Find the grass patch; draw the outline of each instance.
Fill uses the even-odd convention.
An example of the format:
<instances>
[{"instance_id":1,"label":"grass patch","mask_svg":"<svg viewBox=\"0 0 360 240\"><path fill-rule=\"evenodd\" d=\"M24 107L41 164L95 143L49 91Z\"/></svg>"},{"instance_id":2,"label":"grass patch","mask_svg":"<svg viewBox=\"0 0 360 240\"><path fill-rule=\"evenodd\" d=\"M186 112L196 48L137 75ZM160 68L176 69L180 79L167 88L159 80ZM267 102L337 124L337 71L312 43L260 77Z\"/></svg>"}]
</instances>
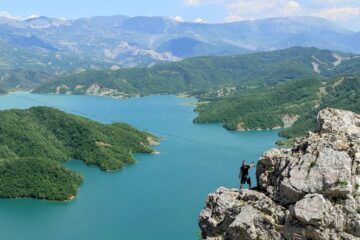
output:
<instances>
[{"instance_id":1,"label":"grass patch","mask_svg":"<svg viewBox=\"0 0 360 240\"><path fill-rule=\"evenodd\" d=\"M344 180L338 180L337 184L338 182L338 185L343 186L347 186L348 184L348 182Z\"/></svg>"},{"instance_id":2,"label":"grass patch","mask_svg":"<svg viewBox=\"0 0 360 240\"><path fill-rule=\"evenodd\" d=\"M297 138L292 138L288 139L280 140L276 141L276 145L277 145L282 148L290 148L294 147L296 139Z\"/></svg>"}]
</instances>

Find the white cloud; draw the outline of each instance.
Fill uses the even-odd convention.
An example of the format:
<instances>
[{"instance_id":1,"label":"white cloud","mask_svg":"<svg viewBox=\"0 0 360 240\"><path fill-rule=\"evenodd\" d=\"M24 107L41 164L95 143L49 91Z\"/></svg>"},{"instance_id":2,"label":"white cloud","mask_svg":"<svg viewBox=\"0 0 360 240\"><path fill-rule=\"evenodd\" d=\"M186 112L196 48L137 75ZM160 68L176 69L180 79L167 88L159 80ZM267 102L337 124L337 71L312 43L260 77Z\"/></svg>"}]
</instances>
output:
<instances>
[{"instance_id":1,"label":"white cloud","mask_svg":"<svg viewBox=\"0 0 360 240\"><path fill-rule=\"evenodd\" d=\"M183 0L184 4L189 7L195 7L211 5L217 5L221 9L227 11L227 15L224 17L225 21L230 22L278 17L297 16L315 16L324 18L333 21L339 25L353 29L358 30L360 25L360 0Z\"/></svg>"},{"instance_id":2,"label":"white cloud","mask_svg":"<svg viewBox=\"0 0 360 240\"><path fill-rule=\"evenodd\" d=\"M174 20L178 22L184 22L185 20L180 16L176 16L172 18Z\"/></svg>"},{"instance_id":3,"label":"white cloud","mask_svg":"<svg viewBox=\"0 0 360 240\"><path fill-rule=\"evenodd\" d=\"M232 0L183 0L184 4L187 6L194 7L204 5L213 5L215 4L219 5L223 5Z\"/></svg>"},{"instance_id":4,"label":"white cloud","mask_svg":"<svg viewBox=\"0 0 360 240\"><path fill-rule=\"evenodd\" d=\"M190 6L197 6L202 4L203 2L203 0L184 0L185 5Z\"/></svg>"},{"instance_id":5,"label":"white cloud","mask_svg":"<svg viewBox=\"0 0 360 240\"><path fill-rule=\"evenodd\" d=\"M346 6L351 5L358 5L359 3L359 1L357 0L317 0L314 2L318 2L318 3L323 5L324 6L339 5L343 6L348 5Z\"/></svg>"},{"instance_id":6,"label":"white cloud","mask_svg":"<svg viewBox=\"0 0 360 240\"><path fill-rule=\"evenodd\" d=\"M9 13L5 11L0 11L0 17L11 19L16 20L22 20L23 18L19 16L14 16Z\"/></svg>"},{"instance_id":7,"label":"white cloud","mask_svg":"<svg viewBox=\"0 0 360 240\"><path fill-rule=\"evenodd\" d=\"M347 22L352 19L360 17L360 7L341 7L337 8L332 8L324 9L320 11L311 14L314 16L322 17L323 18L338 22Z\"/></svg>"},{"instance_id":8,"label":"white cloud","mask_svg":"<svg viewBox=\"0 0 360 240\"><path fill-rule=\"evenodd\" d=\"M27 19L35 19L41 17L35 14L33 14L29 16L28 15Z\"/></svg>"},{"instance_id":9,"label":"white cloud","mask_svg":"<svg viewBox=\"0 0 360 240\"><path fill-rule=\"evenodd\" d=\"M0 11L0 17L6 18L14 20L20 20L18 21L23 20L37 18L40 16L33 14L27 17L19 16L15 16L5 11Z\"/></svg>"},{"instance_id":10,"label":"white cloud","mask_svg":"<svg viewBox=\"0 0 360 240\"><path fill-rule=\"evenodd\" d=\"M228 22L236 22L248 20L256 20L256 18L255 17L247 16L243 16L236 14L232 15L229 15L225 17L225 21Z\"/></svg>"},{"instance_id":11,"label":"white cloud","mask_svg":"<svg viewBox=\"0 0 360 240\"><path fill-rule=\"evenodd\" d=\"M259 18L279 17L290 16L303 15L303 10L301 6L298 1L294 0L238 0L238 1L230 3L226 6L228 11L228 16L225 17L225 20L230 22L244 20L251 20Z\"/></svg>"},{"instance_id":12,"label":"white cloud","mask_svg":"<svg viewBox=\"0 0 360 240\"><path fill-rule=\"evenodd\" d=\"M193 22L198 23L206 23L206 20L202 19L204 18L197 17L199 18L195 18L193 21Z\"/></svg>"}]
</instances>

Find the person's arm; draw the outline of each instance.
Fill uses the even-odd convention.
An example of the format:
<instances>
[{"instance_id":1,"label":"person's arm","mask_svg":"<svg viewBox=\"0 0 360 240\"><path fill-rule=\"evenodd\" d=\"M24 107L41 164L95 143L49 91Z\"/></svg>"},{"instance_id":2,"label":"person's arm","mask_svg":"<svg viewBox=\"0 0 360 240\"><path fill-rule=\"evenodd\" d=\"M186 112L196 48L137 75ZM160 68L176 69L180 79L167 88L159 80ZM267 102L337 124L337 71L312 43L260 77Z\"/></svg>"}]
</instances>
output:
<instances>
[{"instance_id":1,"label":"person's arm","mask_svg":"<svg viewBox=\"0 0 360 240\"><path fill-rule=\"evenodd\" d=\"M239 174L239 178L243 177L242 176L242 172L240 167Z\"/></svg>"},{"instance_id":2,"label":"person's arm","mask_svg":"<svg viewBox=\"0 0 360 240\"><path fill-rule=\"evenodd\" d=\"M254 161L250 166L250 168L257 166L256 165Z\"/></svg>"}]
</instances>

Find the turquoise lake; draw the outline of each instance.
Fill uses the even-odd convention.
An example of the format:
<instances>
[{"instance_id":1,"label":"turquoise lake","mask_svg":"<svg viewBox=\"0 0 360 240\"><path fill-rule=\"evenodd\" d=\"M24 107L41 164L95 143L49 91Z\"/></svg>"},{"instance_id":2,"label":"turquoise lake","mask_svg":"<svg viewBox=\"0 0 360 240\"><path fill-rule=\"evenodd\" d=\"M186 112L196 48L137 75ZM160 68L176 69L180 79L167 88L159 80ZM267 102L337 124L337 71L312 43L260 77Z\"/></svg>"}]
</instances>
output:
<instances>
[{"instance_id":1,"label":"turquoise lake","mask_svg":"<svg viewBox=\"0 0 360 240\"><path fill-rule=\"evenodd\" d=\"M0 199L0 219L1 239L8 240L193 240L198 239L199 233L197 222L198 214L204 206L207 194L222 186L233 188L239 187L238 172L242 160L256 161L264 151L275 146L274 144L278 137L278 131L263 131L237 132L227 131L218 124L194 125L191 120L197 115L190 103L196 99L180 98L173 96L154 96L121 100L107 98L83 96L73 96L37 95L26 93L15 93L0 97L0 109L19 108L26 108L37 105L46 105L106 123L117 121L127 122L139 128L147 130L164 139L156 149L161 155L136 155L137 163L118 172L106 173L95 167L89 167L78 161L68 161L66 166L83 174L85 180L75 200L67 203L52 202L29 199ZM252 168L252 178L256 170Z\"/></svg>"}]
</instances>

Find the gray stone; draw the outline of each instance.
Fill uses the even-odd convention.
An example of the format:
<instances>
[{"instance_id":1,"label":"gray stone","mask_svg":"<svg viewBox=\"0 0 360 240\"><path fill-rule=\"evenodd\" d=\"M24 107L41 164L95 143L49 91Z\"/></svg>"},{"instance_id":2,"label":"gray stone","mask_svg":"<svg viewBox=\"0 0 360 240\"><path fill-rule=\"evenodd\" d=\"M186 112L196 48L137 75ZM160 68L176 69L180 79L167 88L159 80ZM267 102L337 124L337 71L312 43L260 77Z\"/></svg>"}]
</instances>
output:
<instances>
[{"instance_id":1,"label":"gray stone","mask_svg":"<svg viewBox=\"0 0 360 240\"><path fill-rule=\"evenodd\" d=\"M206 208L201 212L199 223L204 239L240 240L245 239L292 239L293 234L299 234L304 237L312 239L344 239L360 239L360 215L358 211L360 207L360 116L352 112L333 109L323 109L318 116L318 133L309 133L302 139L297 142L293 149L272 149L262 155L257 165L256 175L258 183L258 191L229 189L221 188L216 192L209 195Z\"/></svg>"},{"instance_id":2,"label":"gray stone","mask_svg":"<svg viewBox=\"0 0 360 240\"><path fill-rule=\"evenodd\" d=\"M250 205L245 205L239 215L237 215L236 219L232 222L227 230L226 237L232 239L239 239L248 240L257 239L261 240L274 239L281 239L281 235L276 229L276 223L274 219L268 215L264 214Z\"/></svg>"}]
</instances>

